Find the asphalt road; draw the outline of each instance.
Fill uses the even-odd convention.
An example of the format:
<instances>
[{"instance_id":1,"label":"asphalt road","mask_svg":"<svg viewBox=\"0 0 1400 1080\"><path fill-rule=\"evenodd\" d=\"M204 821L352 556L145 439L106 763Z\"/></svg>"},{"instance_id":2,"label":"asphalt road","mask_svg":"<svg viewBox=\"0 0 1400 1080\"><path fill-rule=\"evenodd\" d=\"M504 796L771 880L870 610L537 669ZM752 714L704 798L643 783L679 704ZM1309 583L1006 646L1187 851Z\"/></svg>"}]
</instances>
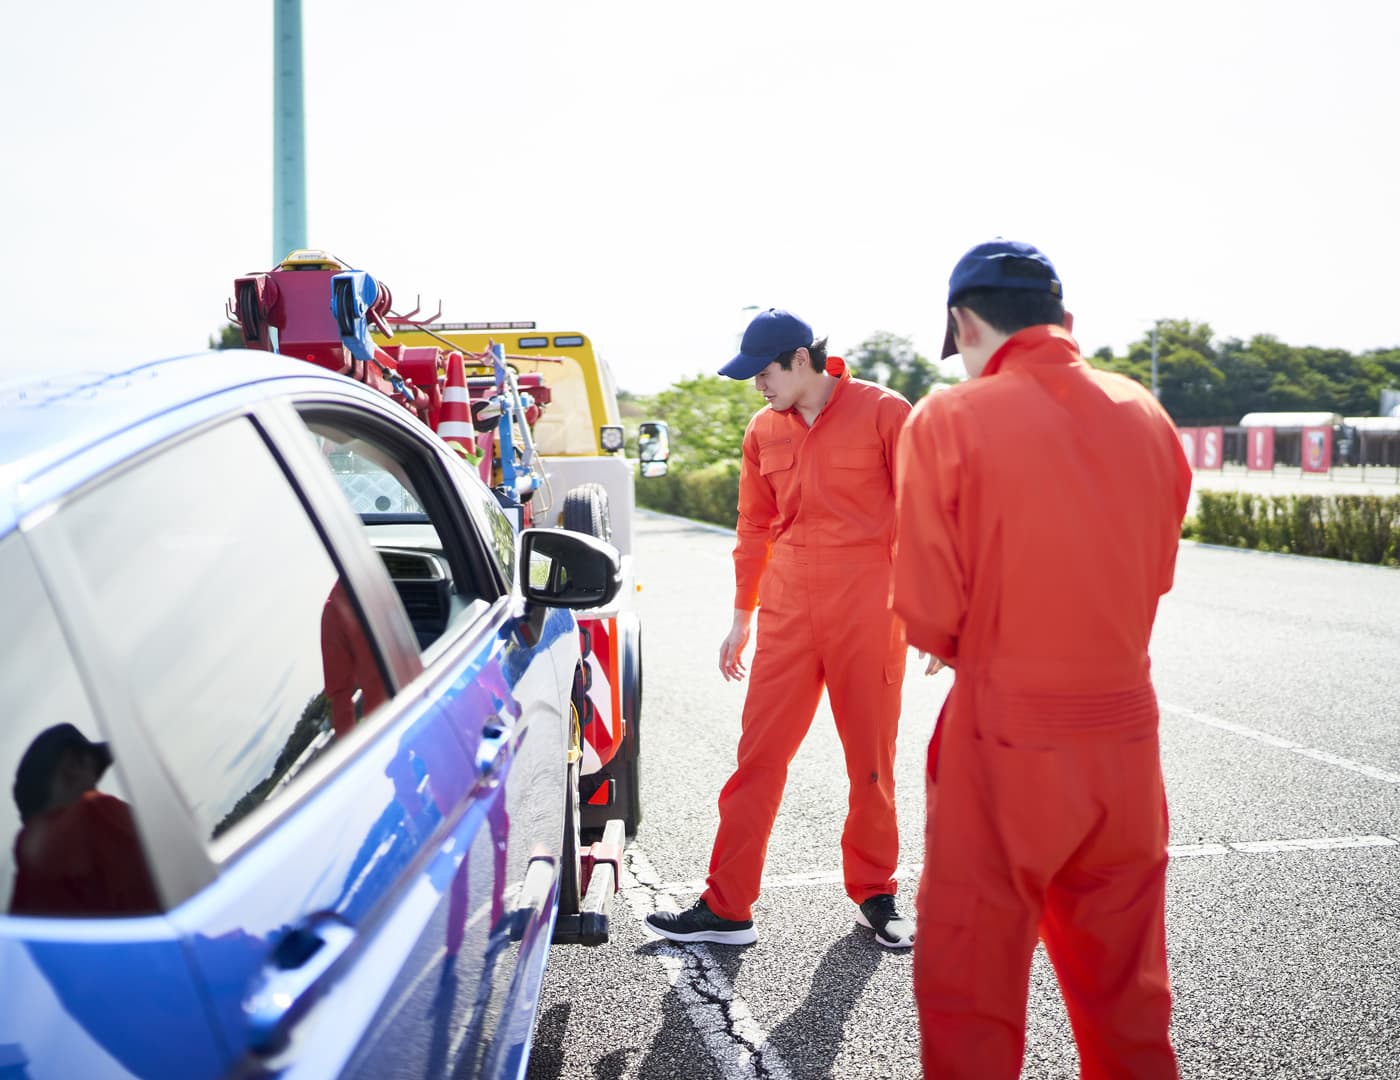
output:
<instances>
[{"instance_id":1,"label":"asphalt road","mask_svg":"<svg viewBox=\"0 0 1400 1080\"><path fill-rule=\"evenodd\" d=\"M1168 900L1169 948L1176 1003L1174 1038L1186 1078L1400 1078L1400 583L1396 570L1184 544L1174 590L1163 602L1153 646L1173 838ZM556 948L550 957L530 1078L913 1078L920 1075L910 956L882 951L860 927L840 885L838 841L846 797L839 746L825 705L795 762L770 848L764 894L755 912L759 943L743 949L661 943L642 930L640 916L660 905L689 906L704 875L716 821L715 799L733 763L743 688L721 680L716 651L730 619L732 533L645 514L639 540L645 667L643 750L645 820L629 851L610 944L596 949ZM897 767L904 898L912 901L921 856L923 755L952 673L926 678L911 652ZM1025 1078L1077 1077L1077 1058L1052 973L1039 953L1032 975Z\"/></svg>"}]
</instances>

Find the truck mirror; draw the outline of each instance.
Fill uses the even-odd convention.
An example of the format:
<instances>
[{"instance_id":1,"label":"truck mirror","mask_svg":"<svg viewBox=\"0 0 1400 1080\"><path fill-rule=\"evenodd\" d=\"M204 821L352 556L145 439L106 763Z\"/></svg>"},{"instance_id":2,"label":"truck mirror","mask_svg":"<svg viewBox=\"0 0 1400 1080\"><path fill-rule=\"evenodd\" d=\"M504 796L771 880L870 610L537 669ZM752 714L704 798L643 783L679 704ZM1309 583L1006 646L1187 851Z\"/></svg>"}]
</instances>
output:
<instances>
[{"instance_id":1,"label":"truck mirror","mask_svg":"<svg viewBox=\"0 0 1400 1080\"><path fill-rule=\"evenodd\" d=\"M666 475L668 471L668 463L665 461L644 461L641 465L640 470L642 478L647 479L660 477Z\"/></svg>"},{"instance_id":2,"label":"truck mirror","mask_svg":"<svg viewBox=\"0 0 1400 1080\"><path fill-rule=\"evenodd\" d=\"M639 424L639 458L644 466L649 463L666 463L670 458L668 425L661 421L647 421ZM664 474L665 468L658 473L649 474L644 467L643 476Z\"/></svg>"}]
</instances>

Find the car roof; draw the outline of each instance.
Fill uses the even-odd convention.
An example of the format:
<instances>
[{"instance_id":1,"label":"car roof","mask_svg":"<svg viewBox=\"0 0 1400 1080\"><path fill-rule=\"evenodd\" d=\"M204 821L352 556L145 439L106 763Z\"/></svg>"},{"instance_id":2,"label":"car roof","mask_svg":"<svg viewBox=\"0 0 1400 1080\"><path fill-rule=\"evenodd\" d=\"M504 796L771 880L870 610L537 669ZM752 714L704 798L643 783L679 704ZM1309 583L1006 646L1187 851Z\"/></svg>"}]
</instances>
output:
<instances>
[{"instance_id":1,"label":"car roof","mask_svg":"<svg viewBox=\"0 0 1400 1080\"><path fill-rule=\"evenodd\" d=\"M290 378L355 390L356 383L308 363L261 351L223 350L184 355L113 370L52 370L0 380L0 537L13 530L20 519L52 496L30 490L44 474L80 458L84 467L64 479L66 487L73 488L137 450L125 439L121 448L112 444L115 438L198 401L250 387L253 399L284 391L285 385L272 386ZM149 443L156 442L181 429L179 424L153 427ZM265 384L265 393L257 393L258 384Z\"/></svg>"}]
</instances>

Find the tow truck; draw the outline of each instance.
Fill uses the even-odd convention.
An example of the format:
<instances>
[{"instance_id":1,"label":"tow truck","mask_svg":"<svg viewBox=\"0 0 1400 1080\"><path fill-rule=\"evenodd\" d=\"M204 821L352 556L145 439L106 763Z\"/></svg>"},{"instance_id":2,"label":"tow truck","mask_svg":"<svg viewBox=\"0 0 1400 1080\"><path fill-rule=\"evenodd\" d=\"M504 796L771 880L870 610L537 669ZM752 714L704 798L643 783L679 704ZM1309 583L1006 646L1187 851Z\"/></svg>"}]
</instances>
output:
<instances>
[{"instance_id":1,"label":"tow truck","mask_svg":"<svg viewBox=\"0 0 1400 1080\"><path fill-rule=\"evenodd\" d=\"M419 305L400 315L387 284L320 249L293 250L275 269L236 277L226 314L241 330L243 345L301 359L371 386L412 412L478 471L515 527L563 527L610 541L622 556L623 587L610 607L580 613L581 659L573 687L582 840L594 846L582 853L586 879L591 859L614 859L610 822L621 821L623 836L632 837L641 823L640 738L643 669L640 620L634 608L634 464L624 454L626 439L611 373L584 333L540 330L533 322L444 322L441 311L420 319ZM670 436L663 421L640 423L637 440L642 478L665 475ZM588 941L598 937L584 910L574 917L562 908L555 941Z\"/></svg>"}]
</instances>

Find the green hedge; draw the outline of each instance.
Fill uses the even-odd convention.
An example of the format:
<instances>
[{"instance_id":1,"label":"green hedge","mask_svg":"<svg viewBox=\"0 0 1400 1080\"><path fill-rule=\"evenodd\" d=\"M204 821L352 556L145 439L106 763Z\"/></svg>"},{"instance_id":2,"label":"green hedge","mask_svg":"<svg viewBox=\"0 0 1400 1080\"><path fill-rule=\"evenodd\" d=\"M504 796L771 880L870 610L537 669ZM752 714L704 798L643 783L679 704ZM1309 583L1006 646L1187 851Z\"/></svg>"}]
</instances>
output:
<instances>
[{"instance_id":1,"label":"green hedge","mask_svg":"<svg viewBox=\"0 0 1400 1080\"><path fill-rule=\"evenodd\" d=\"M637 499L641 506L698 520L734 527L737 522L738 487L740 466L738 461L723 461L696 470L674 469L662 478L639 478L636 485Z\"/></svg>"},{"instance_id":2,"label":"green hedge","mask_svg":"<svg viewBox=\"0 0 1400 1080\"><path fill-rule=\"evenodd\" d=\"M1394 566L1400 563L1400 495L1383 497L1368 495L1288 495L1264 496L1238 492L1199 491L1197 495L1198 514L1185 533L1203 542L1263 550Z\"/></svg>"}]
</instances>

